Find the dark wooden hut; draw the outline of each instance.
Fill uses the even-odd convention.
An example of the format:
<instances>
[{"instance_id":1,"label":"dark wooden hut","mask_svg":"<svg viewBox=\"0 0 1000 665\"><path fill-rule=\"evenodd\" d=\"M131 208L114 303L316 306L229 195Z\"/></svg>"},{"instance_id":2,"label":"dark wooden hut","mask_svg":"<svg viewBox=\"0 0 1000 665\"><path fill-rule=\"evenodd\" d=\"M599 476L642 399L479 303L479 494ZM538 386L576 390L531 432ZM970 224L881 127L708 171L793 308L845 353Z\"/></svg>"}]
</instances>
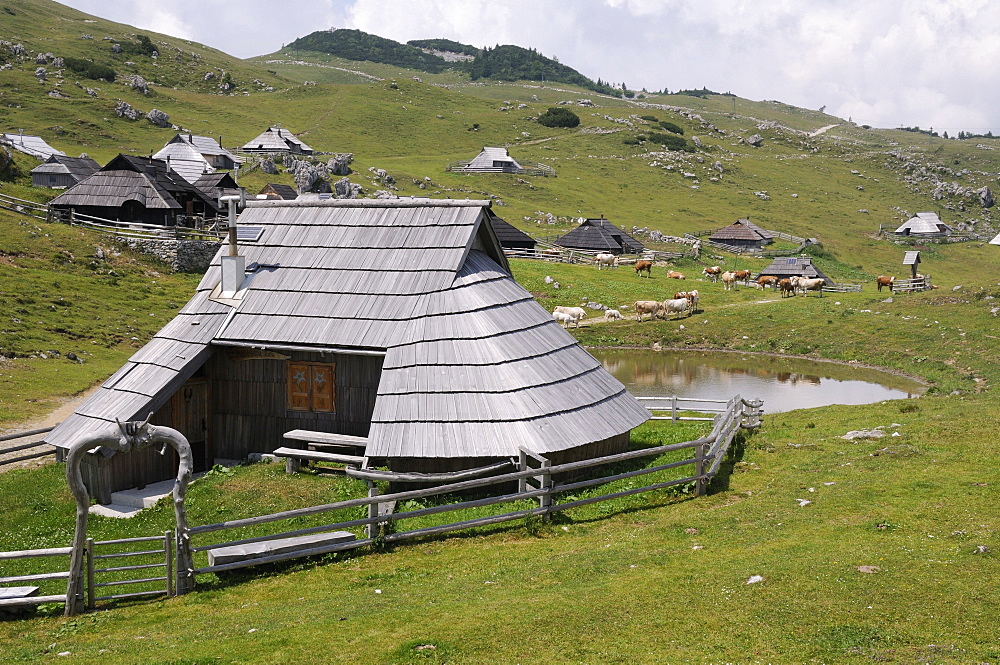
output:
<instances>
[{"instance_id":1,"label":"dark wooden hut","mask_svg":"<svg viewBox=\"0 0 1000 665\"><path fill-rule=\"evenodd\" d=\"M369 464L404 471L450 471L510 459L522 447L556 461L619 452L627 447L630 430L647 419L649 413L514 280L489 220L489 201L320 200L314 201L251 201L240 219L240 257L222 248L188 305L45 440L63 450L99 427L155 412L154 422L178 428L194 443L198 467L208 467L215 457L235 459L280 448L284 431L299 429L366 436ZM104 456L97 450L86 459L87 478L92 494L107 502L111 491L172 477L171 463L154 452ZM226 285L226 275L240 276Z\"/></svg>"},{"instance_id":2,"label":"dark wooden hut","mask_svg":"<svg viewBox=\"0 0 1000 665\"><path fill-rule=\"evenodd\" d=\"M99 163L88 157L75 158L53 153L43 164L31 169L32 185L36 187L59 188L67 188L72 187L102 168Z\"/></svg>"},{"instance_id":3,"label":"dark wooden hut","mask_svg":"<svg viewBox=\"0 0 1000 665\"><path fill-rule=\"evenodd\" d=\"M296 189L292 186L283 184L267 183L258 194L256 198L262 198L284 200L295 200L298 196Z\"/></svg>"},{"instance_id":4,"label":"dark wooden hut","mask_svg":"<svg viewBox=\"0 0 1000 665\"><path fill-rule=\"evenodd\" d=\"M494 232L503 249L534 251L537 242L529 235L500 218L490 214L490 222Z\"/></svg>"},{"instance_id":5,"label":"dark wooden hut","mask_svg":"<svg viewBox=\"0 0 1000 665\"><path fill-rule=\"evenodd\" d=\"M754 248L759 249L768 244L773 243L774 235L745 219L739 219L734 223L715 232L709 237L710 241L741 248Z\"/></svg>"},{"instance_id":6,"label":"dark wooden hut","mask_svg":"<svg viewBox=\"0 0 1000 665\"><path fill-rule=\"evenodd\" d=\"M218 209L223 209L226 205L219 200L222 196L239 195L241 189L229 172L222 172L208 173L203 175L193 183L205 196L213 201Z\"/></svg>"},{"instance_id":7,"label":"dark wooden hut","mask_svg":"<svg viewBox=\"0 0 1000 665\"><path fill-rule=\"evenodd\" d=\"M557 245L568 248L602 252L609 252L616 255L641 253L645 249L642 244L624 231L602 217L597 219L587 219L577 227L555 241Z\"/></svg>"},{"instance_id":8,"label":"dark wooden hut","mask_svg":"<svg viewBox=\"0 0 1000 665\"><path fill-rule=\"evenodd\" d=\"M100 170L52 200L49 205L56 210L74 210L78 213L107 219L155 224L176 225L179 216L193 216L215 217L220 211L213 200L171 168L167 162L152 158L119 154Z\"/></svg>"},{"instance_id":9,"label":"dark wooden hut","mask_svg":"<svg viewBox=\"0 0 1000 665\"><path fill-rule=\"evenodd\" d=\"M829 286L835 283L813 264L811 257L797 256L799 257L779 257L774 259L770 265L760 271L759 276L775 276L780 279L792 276L798 276L808 278L823 278Z\"/></svg>"}]
</instances>

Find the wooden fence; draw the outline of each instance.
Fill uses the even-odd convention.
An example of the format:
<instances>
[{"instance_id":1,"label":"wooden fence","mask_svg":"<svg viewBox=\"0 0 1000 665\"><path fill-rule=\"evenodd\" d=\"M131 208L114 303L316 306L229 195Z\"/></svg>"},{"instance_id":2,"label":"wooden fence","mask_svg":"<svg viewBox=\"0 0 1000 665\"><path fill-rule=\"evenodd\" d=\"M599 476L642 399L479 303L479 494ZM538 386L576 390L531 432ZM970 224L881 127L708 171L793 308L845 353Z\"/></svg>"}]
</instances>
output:
<instances>
[{"instance_id":1,"label":"wooden fence","mask_svg":"<svg viewBox=\"0 0 1000 665\"><path fill-rule=\"evenodd\" d=\"M508 167L476 167L472 169L469 168L471 161L456 161L448 164L445 168L447 172L470 173L495 173L536 176L555 177L556 175L555 169L550 166L539 163L530 163L526 162L520 168Z\"/></svg>"},{"instance_id":2,"label":"wooden fence","mask_svg":"<svg viewBox=\"0 0 1000 665\"><path fill-rule=\"evenodd\" d=\"M55 454L55 449L39 440L7 446L6 442L30 438L50 432L54 427L48 427L19 433L0 436L0 466L12 464ZM49 450L37 451L11 458L6 456L12 453L48 446Z\"/></svg>"},{"instance_id":3,"label":"wooden fence","mask_svg":"<svg viewBox=\"0 0 1000 665\"><path fill-rule=\"evenodd\" d=\"M894 281L892 293L903 293L923 291L933 288L929 274L921 277L913 279L898 279Z\"/></svg>"},{"instance_id":4,"label":"wooden fence","mask_svg":"<svg viewBox=\"0 0 1000 665\"><path fill-rule=\"evenodd\" d=\"M43 220L46 220L47 207L43 204L18 198L0 194L0 208L6 209L11 211L30 216Z\"/></svg>"},{"instance_id":5,"label":"wooden fence","mask_svg":"<svg viewBox=\"0 0 1000 665\"><path fill-rule=\"evenodd\" d=\"M78 213L71 209L67 211L49 209L49 221L66 223L72 226L77 226L120 237L154 240L197 240L218 242L221 238L217 226L222 217L202 229L176 226L168 226L127 221L112 220Z\"/></svg>"}]
</instances>

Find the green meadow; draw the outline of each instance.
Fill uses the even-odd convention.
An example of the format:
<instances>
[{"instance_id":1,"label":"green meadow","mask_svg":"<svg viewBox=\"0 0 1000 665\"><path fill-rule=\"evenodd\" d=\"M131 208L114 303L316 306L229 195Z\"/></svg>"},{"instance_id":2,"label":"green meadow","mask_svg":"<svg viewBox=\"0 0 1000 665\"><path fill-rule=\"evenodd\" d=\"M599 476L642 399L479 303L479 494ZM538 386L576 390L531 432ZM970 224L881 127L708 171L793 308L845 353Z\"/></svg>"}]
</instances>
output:
<instances>
[{"instance_id":1,"label":"green meadow","mask_svg":"<svg viewBox=\"0 0 1000 665\"><path fill-rule=\"evenodd\" d=\"M923 380L929 388L921 399L795 410L765 417L761 428L739 440L707 496L696 498L682 487L569 510L545 522L517 522L348 555L334 555L200 580L196 592L179 598L118 603L70 620L46 606L36 616L0 618L0 661L15 663L561 663L794 662L827 663L1000 663L996 437L1000 373L998 248L982 241L915 246L897 244L877 235L919 211L935 211L948 223L993 235L996 213L971 198L932 198L935 179L972 188L994 185L1000 166L996 140L950 141L905 131L865 128L843 119L773 101L650 94L627 103L561 84L472 82L455 72L432 74L287 50L243 61L186 40L148 32L159 56L111 54L109 36L128 43L137 30L42 1L6 0L1 39L24 44L31 55L0 77L0 129L39 135L71 156L86 152L103 163L121 151L144 155L159 149L175 132L113 115L115 101L164 110L178 128L239 145L279 122L319 151L354 153L352 181L380 190L368 168L384 168L395 178L398 195L489 199L496 214L539 238L566 232L575 218L604 216L622 228L643 227L674 235L718 228L740 219L822 243L810 250L817 266L837 282L864 284L863 292L789 298L743 286L732 292L700 278L705 264L759 270L768 262L713 251L671 264L688 279L668 280L661 265L648 280L625 266L607 272L588 266L512 260L513 276L547 309L593 301L624 309L626 321L604 322L595 310L573 334L589 347L712 349L797 356L886 369ZM0 210L0 429L24 428L110 375L184 305L201 276L177 273L98 234ZM193 526L362 495L365 487L332 474L285 475L281 466L260 464L213 472L191 485L189 511ZM0 550L67 545L74 509L59 465L0 472ZM499 144L517 159L551 165L556 178L454 174L444 166ZM68 72L37 82L33 54L46 51L115 67L118 82L79 80ZM171 507L163 503L131 520L92 519L95 539L151 535L172 527ZM701 309L680 319L637 322L628 318L634 300L663 299L693 287L701 292ZM908 248L921 250L921 269L940 288L913 294L876 293L874 276L909 274L901 259ZM634 141L657 129L658 121L674 122L703 145L691 154ZM33 159L16 154L18 174L0 183L0 194L44 203L54 193L29 187ZM705 428L653 423L634 432L635 446L695 439ZM596 106L570 106L582 121L576 129L545 128L533 120L552 105L589 98ZM269 182L292 183L292 175L256 172L239 177L252 194ZM845 441L847 431L882 426L891 437ZM131 72L154 82L145 96L122 83ZM216 87L225 72L237 85L230 95ZM755 133L765 140L757 149L742 141ZM401 526L428 526L439 515Z\"/></svg>"}]
</instances>

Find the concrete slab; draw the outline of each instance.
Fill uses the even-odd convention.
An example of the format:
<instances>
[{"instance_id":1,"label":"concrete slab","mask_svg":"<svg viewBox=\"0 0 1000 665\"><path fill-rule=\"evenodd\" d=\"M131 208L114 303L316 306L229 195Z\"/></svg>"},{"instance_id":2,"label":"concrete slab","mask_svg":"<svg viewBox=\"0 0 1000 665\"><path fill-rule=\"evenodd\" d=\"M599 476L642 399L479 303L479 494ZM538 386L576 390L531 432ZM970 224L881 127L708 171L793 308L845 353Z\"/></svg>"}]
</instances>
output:
<instances>
[{"instance_id":1,"label":"concrete slab","mask_svg":"<svg viewBox=\"0 0 1000 665\"><path fill-rule=\"evenodd\" d=\"M141 510L155 505L160 499L172 493L175 480L169 479L148 485L142 489L135 488L111 493L112 502L106 505L96 504L90 507L89 512L91 514L117 518L131 518ZM194 475L192 481L205 474L199 473Z\"/></svg>"},{"instance_id":2,"label":"concrete slab","mask_svg":"<svg viewBox=\"0 0 1000 665\"><path fill-rule=\"evenodd\" d=\"M345 531L336 531L246 544L208 550L209 566L222 565L235 562L310 549L323 546L348 542L356 540L356 536L352 533Z\"/></svg>"}]
</instances>

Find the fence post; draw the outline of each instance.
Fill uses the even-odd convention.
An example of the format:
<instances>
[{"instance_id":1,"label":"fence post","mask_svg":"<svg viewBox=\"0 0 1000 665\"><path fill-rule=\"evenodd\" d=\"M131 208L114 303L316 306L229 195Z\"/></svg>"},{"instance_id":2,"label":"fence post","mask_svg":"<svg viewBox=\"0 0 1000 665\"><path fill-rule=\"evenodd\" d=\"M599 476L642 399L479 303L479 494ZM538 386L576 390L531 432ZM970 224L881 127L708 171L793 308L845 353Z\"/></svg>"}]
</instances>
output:
<instances>
[{"instance_id":1,"label":"fence post","mask_svg":"<svg viewBox=\"0 0 1000 665\"><path fill-rule=\"evenodd\" d=\"M551 461L545 458L541 467L542 475L539 480L540 488L546 492L539 497L539 506L547 511L542 514L542 520L547 520L550 514L548 511L552 504L551 487L552 489L552 479L550 471Z\"/></svg>"},{"instance_id":2,"label":"fence post","mask_svg":"<svg viewBox=\"0 0 1000 665\"><path fill-rule=\"evenodd\" d=\"M519 456L518 471L525 471L527 468L527 455L524 449L520 447L519 452ZM523 477L518 479L518 492L523 494L527 489L527 477Z\"/></svg>"},{"instance_id":3,"label":"fence post","mask_svg":"<svg viewBox=\"0 0 1000 665\"><path fill-rule=\"evenodd\" d=\"M91 538L87 538L85 555L86 559L86 568L87 580L86 584L87 592L87 597L85 607L89 610L94 608L95 604L94 555L94 540Z\"/></svg>"},{"instance_id":4,"label":"fence post","mask_svg":"<svg viewBox=\"0 0 1000 665\"><path fill-rule=\"evenodd\" d=\"M695 471L697 478L695 496L705 496L707 489L707 482L703 475L705 471L705 460L706 444L700 441L695 448L696 456Z\"/></svg>"},{"instance_id":5,"label":"fence post","mask_svg":"<svg viewBox=\"0 0 1000 665\"><path fill-rule=\"evenodd\" d=\"M671 415L672 423L676 425L677 419L677 398L675 394L671 399Z\"/></svg>"},{"instance_id":6,"label":"fence post","mask_svg":"<svg viewBox=\"0 0 1000 665\"><path fill-rule=\"evenodd\" d=\"M365 531L368 538L376 538L382 526L375 521L365 526ZM368 518L373 519L379 516L378 502L368 503ZM378 488L374 481L368 480L368 497L371 498L377 497L379 494Z\"/></svg>"},{"instance_id":7,"label":"fence post","mask_svg":"<svg viewBox=\"0 0 1000 665\"><path fill-rule=\"evenodd\" d=\"M173 578L173 531L167 530L164 534L163 544L165 555L165 565L166 591L168 596L175 596L175 590Z\"/></svg>"}]
</instances>

